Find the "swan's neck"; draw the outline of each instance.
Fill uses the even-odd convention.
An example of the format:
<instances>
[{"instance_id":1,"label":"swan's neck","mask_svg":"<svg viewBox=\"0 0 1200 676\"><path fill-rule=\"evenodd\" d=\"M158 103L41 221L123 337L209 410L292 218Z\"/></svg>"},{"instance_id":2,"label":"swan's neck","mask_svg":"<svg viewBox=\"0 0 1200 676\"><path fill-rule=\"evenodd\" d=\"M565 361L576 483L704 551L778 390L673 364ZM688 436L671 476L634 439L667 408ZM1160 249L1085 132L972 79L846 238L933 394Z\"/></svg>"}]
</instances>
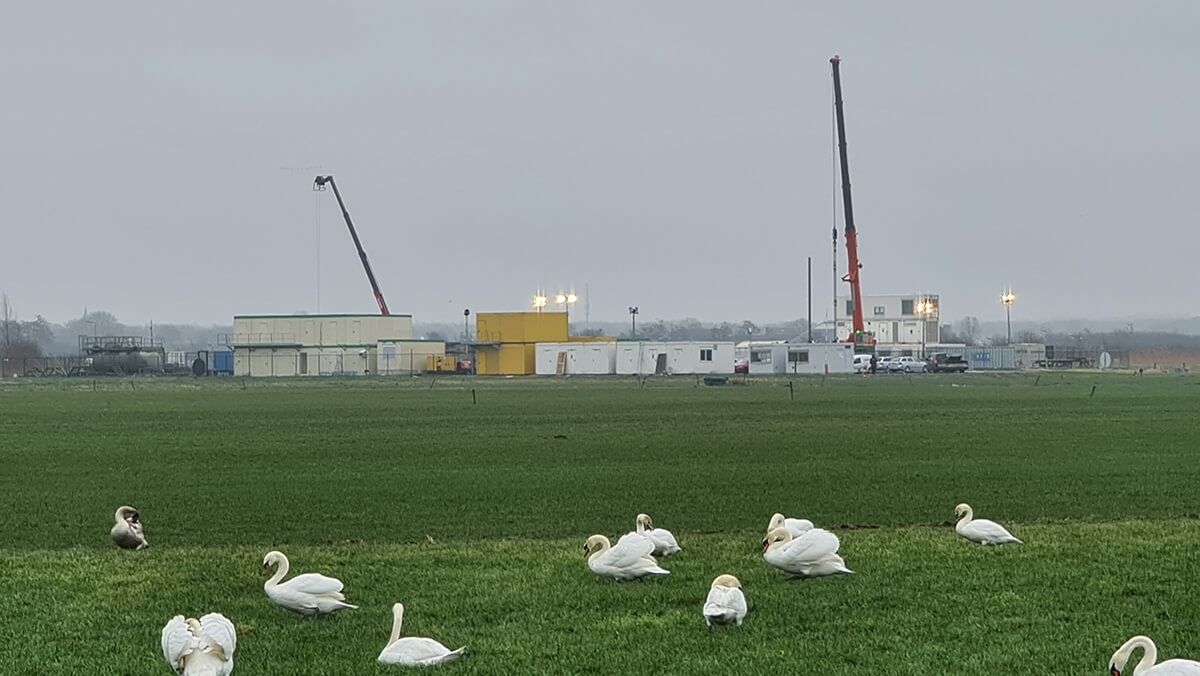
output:
<instances>
[{"instance_id":1,"label":"swan's neck","mask_svg":"<svg viewBox=\"0 0 1200 676\"><path fill-rule=\"evenodd\" d=\"M968 507L964 511L957 524L958 528L964 526L970 523L973 519L973 513L972 509Z\"/></svg>"},{"instance_id":2,"label":"swan's neck","mask_svg":"<svg viewBox=\"0 0 1200 676\"><path fill-rule=\"evenodd\" d=\"M119 524L125 522L122 509L118 509L115 513L115 521Z\"/></svg>"},{"instance_id":3,"label":"swan's neck","mask_svg":"<svg viewBox=\"0 0 1200 676\"><path fill-rule=\"evenodd\" d=\"M394 610L393 628L387 644L389 646L396 642L399 639L401 631L403 614L403 610L398 608Z\"/></svg>"},{"instance_id":4,"label":"swan's neck","mask_svg":"<svg viewBox=\"0 0 1200 676\"><path fill-rule=\"evenodd\" d=\"M1134 669L1135 676L1153 667L1157 661L1157 654L1156 647L1152 641L1140 640L1135 645L1135 647L1139 646L1143 648L1143 656Z\"/></svg>"},{"instance_id":5,"label":"swan's neck","mask_svg":"<svg viewBox=\"0 0 1200 676\"><path fill-rule=\"evenodd\" d=\"M636 526L635 530L637 534L641 535L645 535L646 528L644 523L641 519L636 522Z\"/></svg>"},{"instance_id":6,"label":"swan's neck","mask_svg":"<svg viewBox=\"0 0 1200 676\"><path fill-rule=\"evenodd\" d=\"M287 558L281 558L278 562L276 571L272 577L265 583L269 586L276 586L288 572L289 568L289 562Z\"/></svg>"},{"instance_id":7,"label":"swan's neck","mask_svg":"<svg viewBox=\"0 0 1200 676\"><path fill-rule=\"evenodd\" d=\"M594 558L606 552L611 548L611 544L606 538L602 538L600 542L600 546L591 552L589 556L589 560Z\"/></svg>"}]
</instances>

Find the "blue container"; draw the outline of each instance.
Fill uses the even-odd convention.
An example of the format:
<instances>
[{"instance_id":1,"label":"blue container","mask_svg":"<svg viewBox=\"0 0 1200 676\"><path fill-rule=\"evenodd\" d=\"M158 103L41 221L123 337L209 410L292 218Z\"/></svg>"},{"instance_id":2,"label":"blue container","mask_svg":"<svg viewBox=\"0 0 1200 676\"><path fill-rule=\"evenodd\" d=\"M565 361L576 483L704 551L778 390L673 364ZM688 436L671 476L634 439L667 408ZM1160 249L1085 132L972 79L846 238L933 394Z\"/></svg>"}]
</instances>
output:
<instances>
[{"instance_id":1,"label":"blue container","mask_svg":"<svg viewBox=\"0 0 1200 676\"><path fill-rule=\"evenodd\" d=\"M233 375L233 351L214 351L212 359L212 371L216 374L222 374Z\"/></svg>"}]
</instances>

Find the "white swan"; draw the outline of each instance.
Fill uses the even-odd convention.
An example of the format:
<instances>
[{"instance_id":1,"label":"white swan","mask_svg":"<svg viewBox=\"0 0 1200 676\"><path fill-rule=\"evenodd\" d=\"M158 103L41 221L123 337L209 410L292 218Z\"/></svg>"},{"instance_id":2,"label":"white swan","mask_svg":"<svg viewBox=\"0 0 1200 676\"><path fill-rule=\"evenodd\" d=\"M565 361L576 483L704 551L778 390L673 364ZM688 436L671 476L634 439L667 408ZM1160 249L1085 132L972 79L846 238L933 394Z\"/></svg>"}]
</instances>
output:
<instances>
[{"instance_id":1,"label":"white swan","mask_svg":"<svg viewBox=\"0 0 1200 676\"><path fill-rule=\"evenodd\" d=\"M639 579L648 575L666 575L670 572L659 567L652 555L653 545L647 538L636 533L627 533L618 540L616 546L612 546L606 535L593 535L587 540L584 550L589 569L599 575L623 581Z\"/></svg>"},{"instance_id":2,"label":"white swan","mask_svg":"<svg viewBox=\"0 0 1200 676\"><path fill-rule=\"evenodd\" d=\"M837 554L840 544L837 536L823 529L815 528L806 532L798 538L794 538L786 528L777 528L771 532L763 542L763 556L766 563L800 578L817 577L838 574L849 574L853 572L846 567L843 559Z\"/></svg>"},{"instance_id":3,"label":"white swan","mask_svg":"<svg viewBox=\"0 0 1200 676\"><path fill-rule=\"evenodd\" d=\"M723 625L734 624L741 626L743 620L747 613L747 604L739 580L733 575L723 574L714 579L703 608L703 613L707 626L711 629L713 624Z\"/></svg>"},{"instance_id":4,"label":"white swan","mask_svg":"<svg viewBox=\"0 0 1200 676\"><path fill-rule=\"evenodd\" d=\"M1143 657L1134 667L1133 676L1200 676L1200 662L1183 659L1171 659L1156 665L1157 655L1157 648L1151 639L1145 636L1135 636L1124 643L1112 656L1109 669L1111 676L1120 676L1134 650L1140 647L1144 650Z\"/></svg>"},{"instance_id":5,"label":"white swan","mask_svg":"<svg viewBox=\"0 0 1200 676\"><path fill-rule=\"evenodd\" d=\"M783 514L777 513L771 517L768 527L767 534L778 528L784 528L789 531L794 538L798 538L806 532L813 529L814 525L810 520L805 519L785 518Z\"/></svg>"},{"instance_id":6,"label":"white swan","mask_svg":"<svg viewBox=\"0 0 1200 676\"><path fill-rule=\"evenodd\" d=\"M652 556L665 556L682 551L673 534L668 530L654 527L651 518L645 513L636 515L636 533L649 539L653 545Z\"/></svg>"},{"instance_id":7,"label":"white swan","mask_svg":"<svg viewBox=\"0 0 1200 676\"><path fill-rule=\"evenodd\" d=\"M1022 541L1013 536L1004 528L995 522L985 519L973 520L973 510L966 502L956 506L955 514L958 519L955 529L958 535L966 539L986 546L1013 543L1022 543Z\"/></svg>"},{"instance_id":8,"label":"white swan","mask_svg":"<svg viewBox=\"0 0 1200 676\"><path fill-rule=\"evenodd\" d=\"M236 632L233 624L220 613L209 613L197 620L193 618L185 619L183 615L177 615L165 625L161 633L161 645L165 659L179 676L230 676L234 666L233 658L236 647Z\"/></svg>"},{"instance_id":9,"label":"white swan","mask_svg":"<svg viewBox=\"0 0 1200 676\"><path fill-rule=\"evenodd\" d=\"M358 606L344 603L343 584L340 580L315 573L301 574L281 584L280 580L287 574L290 565L286 556L278 551L272 551L265 556L263 562L263 575L267 575L272 564L279 564L275 573L264 585L264 590L269 598L284 609L309 617L314 617L344 609L357 609Z\"/></svg>"},{"instance_id":10,"label":"white swan","mask_svg":"<svg viewBox=\"0 0 1200 676\"><path fill-rule=\"evenodd\" d=\"M401 603L394 603L393 608L393 629L387 644L376 660L380 663L387 665L421 666L448 663L454 661L463 655L465 647L452 651L436 640L428 638L410 637L400 638L404 607Z\"/></svg>"},{"instance_id":11,"label":"white swan","mask_svg":"<svg viewBox=\"0 0 1200 676\"><path fill-rule=\"evenodd\" d=\"M136 509L128 506L120 506L115 514L115 523L110 532L111 540L120 548L138 550L148 548L148 543L145 538L139 514Z\"/></svg>"}]
</instances>

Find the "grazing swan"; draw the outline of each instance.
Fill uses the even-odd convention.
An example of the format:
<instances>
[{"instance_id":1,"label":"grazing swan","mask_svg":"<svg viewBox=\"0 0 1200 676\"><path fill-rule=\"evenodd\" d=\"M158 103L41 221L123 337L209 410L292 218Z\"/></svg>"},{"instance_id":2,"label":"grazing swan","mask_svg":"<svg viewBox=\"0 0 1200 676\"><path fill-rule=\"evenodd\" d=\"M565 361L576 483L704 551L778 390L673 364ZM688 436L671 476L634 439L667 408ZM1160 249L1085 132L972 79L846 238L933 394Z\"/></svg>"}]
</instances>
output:
<instances>
[{"instance_id":1,"label":"grazing swan","mask_svg":"<svg viewBox=\"0 0 1200 676\"><path fill-rule=\"evenodd\" d=\"M612 546L606 536L597 534L590 537L585 544L584 551L589 569L599 575L623 581L639 579L651 574L666 575L670 572L659 567L652 555L653 545L647 538L636 533L627 533L618 540L616 546Z\"/></svg>"},{"instance_id":2,"label":"grazing swan","mask_svg":"<svg viewBox=\"0 0 1200 676\"><path fill-rule=\"evenodd\" d=\"M771 517L767 531L769 533L778 528L784 528L789 531L794 538L798 538L806 532L813 529L814 525L810 520L805 519L785 518L781 513L776 513Z\"/></svg>"},{"instance_id":3,"label":"grazing swan","mask_svg":"<svg viewBox=\"0 0 1200 676\"><path fill-rule=\"evenodd\" d=\"M1013 543L1022 543L1022 541L1011 535L1006 529L994 522L986 519L973 520L973 510L966 502L956 506L955 515L958 520L955 529L960 536L966 539L986 546Z\"/></svg>"},{"instance_id":4,"label":"grazing swan","mask_svg":"<svg viewBox=\"0 0 1200 676\"><path fill-rule=\"evenodd\" d=\"M853 572L846 567L843 559L837 554L840 544L837 536L823 529L815 528L806 532L798 538L794 538L786 528L778 528L770 532L763 542L763 556L767 563L800 578L817 577L838 574L849 574Z\"/></svg>"},{"instance_id":5,"label":"grazing swan","mask_svg":"<svg viewBox=\"0 0 1200 676\"><path fill-rule=\"evenodd\" d=\"M436 640L428 638L410 637L400 638L404 606L396 602L393 606L393 625L392 632L387 644L376 660L380 663L387 665L421 666L448 663L454 661L463 655L465 647L452 651Z\"/></svg>"},{"instance_id":6,"label":"grazing swan","mask_svg":"<svg viewBox=\"0 0 1200 676\"><path fill-rule=\"evenodd\" d=\"M743 620L747 613L747 604L739 580L733 575L723 574L714 579L703 608L703 613L707 626L711 629L713 624L723 625L734 624L741 626Z\"/></svg>"},{"instance_id":7,"label":"grazing swan","mask_svg":"<svg viewBox=\"0 0 1200 676\"><path fill-rule=\"evenodd\" d=\"M1200 676L1200 662L1183 659L1171 659L1156 665L1157 655L1157 648L1151 639L1145 636L1135 636L1127 641L1115 652L1110 660L1110 676L1119 676L1130 658L1134 650L1140 647L1144 650L1142 659L1134 666L1133 676Z\"/></svg>"},{"instance_id":8,"label":"grazing swan","mask_svg":"<svg viewBox=\"0 0 1200 676\"><path fill-rule=\"evenodd\" d=\"M120 506L115 514L115 524L109 533L113 541L119 548L140 550L148 547L148 543L144 536L139 514L136 509L128 506Z\"/></svg>"},{"instance_id":9,"label":"grazing swan","mask_svg":"<svg viewBox=\"0 0 1200 676\"><path fill-rule=\"evenodd\" d=\"M230 676L234 666L233 656L236 648L236 632L233 624L220 613L208 613L198 620L177 615L165 625L161 633L161 642L164 658L179 676Z\"/></svg>"},{"instance_id":10,"label":"grazing swan","mask_svg":"<svg viewBox=\"0 0 1200 676\"><path fill-rule=\"evenodd\" d=\"M636 516L636 533L649 539L654 547L652 555L657 556L665 556L682 551L673 534L668 530L654 527L651 518L643 513Z\"/></svg>"},{"instance_id":11,"label":"grazing swan","mask_svg":"<svg viewBox=\"0 0 1200 676\"><path fill-rule=\"evenodd\" d=\"M357 609L358 606L344 603L343 584L340 580L315 573L301 574L286 582L279 582L289 571L289 562L286 556L278 551L272 551L265 556L263 562L263 575L267 575L272 564L279 564L276 572L264 585L265 592L271 600L284 609L309 617L332 613L342 609Z\"/></svg>"}]
</instances>

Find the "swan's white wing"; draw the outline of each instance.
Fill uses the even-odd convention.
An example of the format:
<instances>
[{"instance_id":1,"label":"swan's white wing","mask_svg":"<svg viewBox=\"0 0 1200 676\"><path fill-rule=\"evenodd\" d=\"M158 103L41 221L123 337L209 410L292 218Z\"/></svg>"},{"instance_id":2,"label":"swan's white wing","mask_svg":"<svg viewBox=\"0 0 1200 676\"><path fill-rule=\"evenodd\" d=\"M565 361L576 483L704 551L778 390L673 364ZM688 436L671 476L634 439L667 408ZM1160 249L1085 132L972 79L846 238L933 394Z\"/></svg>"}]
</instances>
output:
<instances>
[{"instance_id":1,"label":"swan's white wing","mask_svg":"<svg viewBox=\"0 0 1200 676\"><path fill-rule=\"evenodd\" d=\"M341 592L343 588L343 584L340 580L315 573L306 573L295 577L283 584L296 591L303 593L317 595L329 595Z\"/></svg>"},{"instance_id":2,"label":"swan's white wing","mask_svg":"<svg viewBox=\"0 0 1200 676\"><path fill-rule=\"evenodd\" d=\"M1149 669L1140 673L1146 676L1200 676L1200 662L1183 659L1171 659L1160 663Z\"/></svg>"},{"instance_id":3,"label":"swan's white wing","mask_svg":"<svg viewBox=\"0 0 1200 676\"><path fill-rule=\"evenodd\" d=\"M976 519L968 523L963 529L964 533L969 534L971 537L986 540L1008 539L1013 537L1005 528L990 520L984 519Z\"/></svg>"},{"instance_id":4,"label":"swan's white wing","mask_svg":"<svg viewBox=\"0 0 1200 676\"><path fill-rule=\"evenodd\" d=\"M161 644L164 657L171 667L178 674L183 674L183 659L193 651L194 645L194 639L183 615L175 615L164 627L161 633Z\"/></svg>"},{"instance_id":5,"label":"swan's white wing","mask_svg":"<svg viewBox=\"0 0 1200 676\"><path fill-rule=\"evenodd\" d=\"M399 639L384 650L380 657L381 661L390 658L406 663L416 664L438 659L449 653L449 649L434 639L419 637L404 637Z\"/></svg>"},{"instance_id":6,"label":"swan's white wing","mask_svg":"<svg viewBox=\"0 0 1200 676\"><path fill-rule=\"evenodd\" d=\"M229 620L219 613L209 613L199 619L201 626L200 637L202 645L206 643L220 650L224 660L231 660L236 649L236 631L233 624ZM206 645L203 649L207 652L212 649Z\"/></svg>"},{"instance_id":7,"label":"swan's white wing","mask_svg":"<svg viewBox=\"0 0 1200 676\"><path fill-rule=\"evenodd\" d=\"M734 618L743 617L747 611L747 607L744 595L740 588L717 586L710 589L703 611L704 615L712 617L727 613L731 613Z\"/></svg>"},{"instance_id":8,"label":"swan's white wing","mask_svg":"<svg viewBox=\"0 0 1200 676\"><path fill-rule=\"evenodd\" d=\"M813 529L815 525L809 520L805 519L785 518L784 525L785 529L789 531L794 538L800 537L805 533Z\"/></svg>"},{"instance_id":9,"label":"swan's white wing","mask_svg":"<svg viewBox=\"0 0 1200 676\"><path fill-rule=\"evenodd\" d=\"M784 544L782 551L789 558L812 561L837 552L840 545L837 536L823 529L814 528L798 538Z\"/></svg>"},{"instance_id":10,"label":"swan's white wing","mask_svg":"<svg viewBox=\"0 0 1200 676\"><path fill-rule=\"evenodd\" d=\"M665 529L657 528L646 532L646 536L651 540L654 546L654 552L661 552L667 554L681 550L673 534Z\"/></svg>"},{"instance_id":11,"label":"swan's white wing","mask_svg":"<svg viewBox=\"0 0 1200 676\"><path fill-rule=\"evenodd\" d=\"M635 565L640 559L651 558L655 545L647 538L632 531L621 537L616 544L608 551L608 564L623 568Z\"/></svg>"}]
</instances>

